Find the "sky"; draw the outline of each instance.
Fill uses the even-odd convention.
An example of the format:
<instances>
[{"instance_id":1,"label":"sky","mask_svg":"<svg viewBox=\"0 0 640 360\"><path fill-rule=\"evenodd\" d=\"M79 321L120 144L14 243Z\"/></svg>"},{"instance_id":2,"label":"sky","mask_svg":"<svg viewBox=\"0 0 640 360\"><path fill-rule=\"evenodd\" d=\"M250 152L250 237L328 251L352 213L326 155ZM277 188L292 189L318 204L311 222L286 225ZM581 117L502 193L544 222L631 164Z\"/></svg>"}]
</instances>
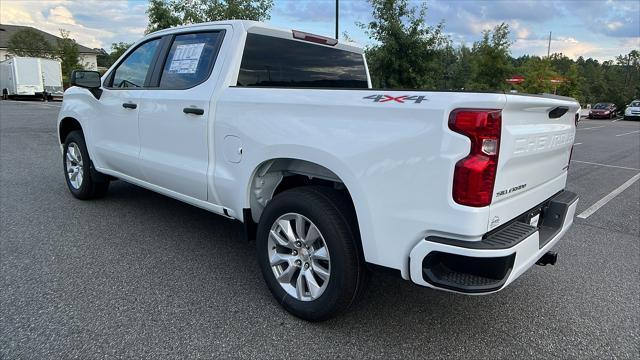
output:
<instances>
[{"instance_id":1,"label":"sky","mask_svg":"<svg viewBox=\"0 0 640 360\"><path fill-rule=\"evenodd\" d=\"M469 1L465 0L427 0L426 23L433 26L442 21L445 25L445 31L455 44L471 44L479 39L483 31L503 22L511 27L512 55L546 55L549 33L552 33L551 52L561 52L574 59L579 56L595 58L599 60L611 60L616 56L640 48L640 0L540 0L536 1L518 0ZM60 28L67 29L80 44L90 47L109 49L113 42L133 42L142 37L147 24L147 0L0 0L0 23L32 26L57 35ZM335 0L275 0L269 23L275 26L295 29L333 37L335 32ZM340 0L340 32L346 31L353 40L363 45L373 44L356 22L365 23L371 19L371 6L364 0ZM417 5L423 1L411 1Z\"/></svg>"}]
</instances>

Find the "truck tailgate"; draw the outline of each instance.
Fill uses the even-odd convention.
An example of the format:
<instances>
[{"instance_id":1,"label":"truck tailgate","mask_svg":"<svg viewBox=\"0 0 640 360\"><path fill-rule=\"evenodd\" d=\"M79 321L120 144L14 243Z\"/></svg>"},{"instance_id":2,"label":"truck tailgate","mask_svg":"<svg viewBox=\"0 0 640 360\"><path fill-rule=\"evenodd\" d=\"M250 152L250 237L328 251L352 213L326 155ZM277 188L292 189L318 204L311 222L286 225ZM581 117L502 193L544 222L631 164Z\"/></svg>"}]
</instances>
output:
<instances>
[{"instance_id":1,"label":"truck tailgate","mask_svg":"<svg viewBox=\"0 0 640 360\"><path fill-rule=\"evenodd\" d=\"M489 231L534 207L565 187L566 177L571 151L575 137L575 117L580 105L572 99L549 96L526 96L509 94L502 114L502 128L497 172L492 203L490 207Z\"/></svg>"}]
</instances>

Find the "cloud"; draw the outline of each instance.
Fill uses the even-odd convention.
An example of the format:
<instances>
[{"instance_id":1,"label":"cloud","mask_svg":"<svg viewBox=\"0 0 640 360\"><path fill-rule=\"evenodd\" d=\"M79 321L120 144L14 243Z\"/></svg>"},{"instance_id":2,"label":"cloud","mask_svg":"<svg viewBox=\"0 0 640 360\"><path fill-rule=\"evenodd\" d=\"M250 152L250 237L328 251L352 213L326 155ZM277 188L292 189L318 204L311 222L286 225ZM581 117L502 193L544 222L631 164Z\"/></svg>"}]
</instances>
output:
<instances>
[{"instance_id":1,"label":"cloud","mask_svg":"<svg viewBox=\"0 0 640 360\"><path fill-rule=\"evenodd\" d=\"M147 21L145 11L147 6L146 2L136 2L131 4L126 1L117 1L85 0L81 1L59 0L44 1L36 0L2 0L2 23L31 26L58 36L61 28L69 31L71 36L80 44L92 48L109 48L112 42L123 41L131 42L143 36Z\"/></svg>"},{"instance_id":2,"label":"cloud","mask_svg":"<svg viewBox=\"0 0 640 360\"><path fill-rule=\"evenodd\" d=\"M639 15L640 1L609 0L605 3L600 1L558 0L477 1L465 0L427 0L427 24L434 25L445 19L445 31L456 44L465 43L469 44L480 39L482 31L490 29L503 22L510 25L514 56L526 53L545 54L549 31L553 31L552 51L562 51L569 56L594 56L600 58L609 58L637 47L640 42ZM120 41L131 42L142 37L148 21L145 12L148 6L147 0L1 0L1 23L33 26L53 34L58 34L60 27L68 30L79 43L86 46L109 48L111 43ZM275 0L271 23L276 26L298 29L333 36L335 10L335 0L300 1L288 0ZM346 30L352 38L365 44L371 43L362 30L355 26L356 22L367 23L371 17L371 5L365 0L340 1L340 32ZM411 0L410 5L420 5L423 1Z\"/></svg>"},{"instance_id":3,"label":"cloud","mask_svg":"<svg viewBox=\"0 0 640 360\"><path fill-rule=\"evenodd\" d=\"M63 6L58 6L53 8L49 9L49 14L47 18L48 21L60 24L72 25L76 25L76 23L71 12Z\"/></svg>"},{"instance_id":4,"label":"cloud","mask_svg":"<svg viewBox=\"0 0 640 360\"><path fill-rule=\"evenodd\" d=\"M565 12L571 14L581 23L591 31L600 34L612 37L640 37L640 2L635 0L608 0L606 3L593 1L585 1L578 4L569 1L559 2L560 6L563 7Z\"/></svg>"},{"instance_id":5,"label":"cloud","mask_svg":"<svg viewBox=\"0 0 640 360\"><path fill-rule=\"evenodd\" d=\"M640 39L630 39L611 44L607 43L603 44L589 41L581 41L573 37L553 37L551 41L550 53L561 53L570 58L576 59L581 56L585 58L593 58L601 61L610 60L615 56L627 53L634 49L637 49L640 45ZM542 56L547 56L548 39L518 39L513 43L512 48L514 53Z\"/></svg>"}]
</instances>

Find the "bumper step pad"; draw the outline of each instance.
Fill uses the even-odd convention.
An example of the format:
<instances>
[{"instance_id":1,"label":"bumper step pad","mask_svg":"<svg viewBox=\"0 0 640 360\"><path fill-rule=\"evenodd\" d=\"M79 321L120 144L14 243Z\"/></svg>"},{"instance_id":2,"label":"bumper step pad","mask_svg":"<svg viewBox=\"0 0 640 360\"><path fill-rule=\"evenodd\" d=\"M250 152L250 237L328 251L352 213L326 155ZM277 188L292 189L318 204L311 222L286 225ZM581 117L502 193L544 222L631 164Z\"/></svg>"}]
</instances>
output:
<instances>
[{"instance_id":1,"label":"bumper step pad","mask_svg":"<svg viewBox=\"0 0 640 360\"><path fill-rule=\"evenodd\" d=\"M467 293L481 293L499 290L506 283L515 261L515 251L512 255L497 257L477 257L465 256L447 252L433 251L425 256L422 262L422 276L425 281L436 287ZM504 225L486 234L481 241L466 241L434 236L426 237L426 241L464 248L482 250L502 250L512 248L537 232L539 236L539 248L541 249L561 231L570 206L578 199L577 195L568 191L562 191ZM540 226L533 226L528 224L533 216L540 216Z\"/></svg>"}]
</instances>

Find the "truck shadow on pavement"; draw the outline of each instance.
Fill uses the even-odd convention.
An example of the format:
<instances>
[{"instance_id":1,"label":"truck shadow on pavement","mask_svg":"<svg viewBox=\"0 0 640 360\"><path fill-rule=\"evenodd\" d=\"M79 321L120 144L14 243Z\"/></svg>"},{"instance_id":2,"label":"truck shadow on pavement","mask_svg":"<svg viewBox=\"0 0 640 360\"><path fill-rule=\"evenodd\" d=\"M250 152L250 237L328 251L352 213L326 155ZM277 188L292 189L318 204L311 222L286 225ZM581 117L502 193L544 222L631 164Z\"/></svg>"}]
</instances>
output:
<instances>
[{"instance_id":1,"label":"truck shadow on pavement","mask_svg":"<svg viewBox=\"0 0 640 360\"><path fill-rule=\"evenodd\" d=\"M394 342L407 342L407 332L431 342L474 342L500 335L506 343L515 343L515 339L504 335L501 324L529 322L527 316L533 309L518 299L535 297L542 289L536 289L535 274L519 280L514 286L496 294L485 296L468 296L431 290L392 276L373 273L365 298L344 315L323 323L309 323L291 316L274 301L264 283L256 261L254 242L244 242L242 224L149 191L120 181L113 183L106 198L99 201L102 206L113 209L109 213L114 223L118 223L127 229L121 246L148 249L147 258L154 258L140 275L151 277L141 280L157 287L150 293L166 292L158 301L170 301L160 306L170 311L171 303L194 304L201 322L211 321L236 322L250 321L254 327L261 323L279 327L279 332L303 328L330 338L353 336L354 330L371 341ZM127 251L135 262L136 252Z\"/></svg>"}]
</instances>

